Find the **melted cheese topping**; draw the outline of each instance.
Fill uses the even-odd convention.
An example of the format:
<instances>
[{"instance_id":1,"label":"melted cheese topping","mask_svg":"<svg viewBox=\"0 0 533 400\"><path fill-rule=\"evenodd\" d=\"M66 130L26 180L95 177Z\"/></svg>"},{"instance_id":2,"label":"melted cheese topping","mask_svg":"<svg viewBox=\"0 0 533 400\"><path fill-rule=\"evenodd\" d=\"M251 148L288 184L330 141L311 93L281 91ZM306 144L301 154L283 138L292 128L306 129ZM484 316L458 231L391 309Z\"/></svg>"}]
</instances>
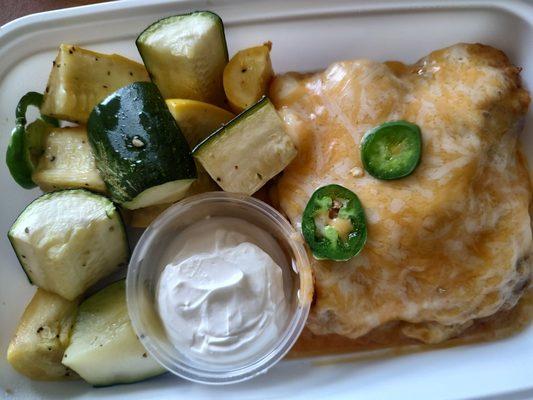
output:
<instances>
[{"instance_id":1,"label":"melted cheese topping","mask_svg":"<svg viewBox=\"0 0 533 400\"><path fill-rule=\"evenodd\" d=\"M277 77L272 84L270 95L299 151L297 157L285 171L276 188L279 205L296 227L300 227L302 212L313 191L323 185L337 183L357 193L365 208L369 233L367 245L358 256L344 263L312 260L316 283L316 300L308 322L309 328L316 334L335 333L355 339L390 321L405 321L403 334L428 342L439 342L459 333L473 321L514 305L527 286L531 275L532 236L529 210L531 191L528 174L516 138L529 103L529 96L521 86L517 68L513 67L503 53L487 46L460 44L433 53L410 67L397 62L381 63L364 60L335 63L322 73L306 75L291 73ZM359 144L365 132L381 122L404 119L420 125L423 138L422 162L411 176L397 181L380 181L364 173L359 154Z\"/></svg>"}]
</instances>

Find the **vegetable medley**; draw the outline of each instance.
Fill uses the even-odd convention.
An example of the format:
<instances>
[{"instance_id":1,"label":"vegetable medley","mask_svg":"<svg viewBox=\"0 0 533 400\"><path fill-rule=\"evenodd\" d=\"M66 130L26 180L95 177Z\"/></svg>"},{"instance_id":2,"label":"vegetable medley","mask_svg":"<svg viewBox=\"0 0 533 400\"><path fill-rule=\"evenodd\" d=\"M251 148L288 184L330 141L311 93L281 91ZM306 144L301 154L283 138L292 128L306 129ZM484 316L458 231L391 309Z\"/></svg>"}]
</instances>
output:
<instances>
[{"instance_id":1,"label":"vegetable medley","mask_svg":"<svg viewBox=\"0 0 533 400\"><path fill-rule=\"evenodd\" d=\"M33 379L48 380L82 378L96 386L138 381L162 373L162 369L146 352L133 331L126 311L124 281L111 285L84 299L86 289L128 263L130 251L124 221L138 227L145 227L170 204L197 193L219 189L251 196L289 165L298 152L268 96L268 88L273 75L270 42L238 51L229 62L222 19L212 12L202 11L161 19L148 27L137 37L136 44L144 65L115 54L101 54L72 44L61 44L43 94L31 92L22 97L16 110L16 123L7 152L6 162L14 181L27 190L37 186L47 193L33 202L20 214L7 235L30 282L39 288L24 314L8 350L8 361L20 372ZM320 259L346 260L357 255L363 248L367 235L363 206L354 192L333 183L313 193L304 213L302 231L312 253ZM369 133L361 148L365 167L372 176L381 179L397 179L411 174L420 160L420 131L415 125L400 121L381 126ZM40 108L40 117L28 124L25 112L29 106Z\"/></svg>"}]
</instances>

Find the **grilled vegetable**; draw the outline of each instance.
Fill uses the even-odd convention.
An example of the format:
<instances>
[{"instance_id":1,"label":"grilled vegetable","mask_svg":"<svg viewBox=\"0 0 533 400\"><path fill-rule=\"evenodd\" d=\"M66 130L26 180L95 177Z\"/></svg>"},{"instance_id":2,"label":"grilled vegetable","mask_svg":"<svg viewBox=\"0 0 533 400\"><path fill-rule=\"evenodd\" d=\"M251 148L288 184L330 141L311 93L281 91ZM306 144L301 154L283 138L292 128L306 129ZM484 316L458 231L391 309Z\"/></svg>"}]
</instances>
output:
<instances>
[{"instance_id":1,"label":"grilled vegetable","mask_svg":"<svg viewBox=\"0 0 533 400\"><path fill-rule=\"evenodd\" d=\"M216 106L195 100L185 99L168 99L166 103L171 113L191 147L197 144L235 116L229 112ZM131 214L131 220L129 224L134 227L145 228L166 209L172 205L169 203L133 210ZM219 189L218 185L214 182L202 166L196 161L197 174L198 178L193 183L185 195L188 196L209 191L214 191Z\"/></svg>"},{"instance_id":2,"label":"grilled vegetable","mask_svg":"<svg viewBox=\"0 0 533 400\"><path fill-rule=\"evenodd\" d=\"M129 251L125 230L119 213L111 201L104 197L84 190L64 190L43 195L26 207L9 230L8 237L26 274L32 283L46 290L56 293L69 300L75 299L94 283L113 272L127 261Z\"/></svg>"},{"instance_id":3,"label":"grilled vegetable","mask_svg":"<svg viewBox=\"0 0 533 400\"><path fill-rule=\"evenodd\" d=\"M139 228L145 228L164 211L174 203L167 203L165 204L160 204L142 208L135 209L130 211L131 218L129 222L127 220L128 225ZM206 192L219 190L218 186L211 178L208 173L204 170L202 166L198 164L197 167L198 177L186 192L185 197L188 197L197 194Z\"/></svg>"},{"instance_id":4,"label":"grilled vegetable","mask_svg":"<svg viewBox=\"0 0 533 400\"><path fill-rule=\"evenodd\" d=\"M214 180L226 191L251 195L264 185L267 181L283 170L296 155L297 151L291 139L286 133L282 122L272 104L266 97L238 116L197 145L193 152L194 157L198 160Z\"/></svg>"},{"instance_id":5,"label":"grilled vegetable","mask_svg":"<svg viewBox=\"0 0 533 400\"><path fill-rule=\"evenodd\" d=\"M214 105L194 100L186 99L168 99L166 103L172 115L176 121L191 148L195 146L213 132L232 119L234 115L228 111Z\"/></svg>"},{"instance_id":6,"label":"grilled vegetable","mask_svg":"<svg viewBox=\"0 0 533 400\"><path fill-rule=\"evenodd\" d=\"M53 128L44 138L43 144L44 152L39 159L38 165L32 176L33 181L44 191L53 191L58 189L83 188L105 193L106 188L96 167L92 150L88 142L86 130L84 127L70 127L68 128Z\"/></svg>"},{"instance_id":7,"label":"grilled vegetable","mask_svg":"<svg viewBox=\"0 0 533 400\"><path fill-rule=\"evenodd\" d=\"M125 290L125 281L121 280L104 288L83 302L80 307L72 333L70 344L66 350L63 359L63 364L75 371L85 380L95 386L104 386L122 383L130 383L146 379L164 373L164 369L149 356L134 332L128 315Z\"/></svg>"},{"instance_id":8,"label":"grilled vegetable","mask_svg":"<svg viewBox=\"0 0 533 400\"><path fill-rule=\"evenodd\" d=\"M43 114L78 123L86 123L90 113L94 106L117 89L128 84L139 81L149 81L148 73L143 65L121 56L114 54L108 55L87 50L77 46L66 44L61 44L56 58L53 64L47 85L41 110Z\"/></svg>"},{"instance_id":9,"label":"grilled vegetable","mask_svg":"<svg viewBox=\"0 0 533 400\"><path fill-rule=\"evenodd\" d=\"M304 211L302 219L302 231L305 239L316 259L328 259L338 261L345 261L357 255L363 249L367 236L367 231L364 210L356 194L343 186L332 184L317 189L311 197Z\"/></svg>"},{"instance_id":10,"label":"grilled vegetable","mask_svg":"<svg viewBox=\"0 0 533 400\"><path fill-rule=\"evenodd\" d=\"M365 169L371 175L379 179L387 180L398 179L410 175L418 165L420 161L422 146L422 142L420 130L417 125L404 121L395 121L382 124L367 132L363 138L361 146L361 158Z\"/></svg>"},{"instance_id":11,"label":"grilled vegetable","mask_svg":"<svg viewBox=\"0 0 533 400\"><path fill-rule=\"evenodd\" d=\"M96 165L114 201L129 209L134 209L177 201L185 195L196 177L196 168L186 141L168 109L156 86L148 82L138 82L120 89L96 106L91 114L88 124L88 135L96 160Z\"/></svg>"},{"instance_id":12,"label":"grilled vegetable","mask_svg":"<svg viewBox=\"0 0 533 400\"><path fill-rule=\"evenodd\" d=\"M272 44L269 42L263 45L249 48L242 50L235 54L226 66L223 75L223 84L225 93L232 109L236 112L240 112L254 104L263 96L267 94L268 86L273 76L273 71L270 56L270 52Z\"/></svg>"},{"instance_id":13,"label":"grilled vegetable","mask_svg":"<svg viewBox=\"0 0 533 400\"><path fill-rule=\"evenodd\" d=\"M233 114L223 109L213 105L194 100L178 99L171 99L166 101L170 111L188 142L190 147L192 148L224 124L234 118ZM186 195L188 196L209 191L214 191L219 189L218 185L214 182L202 166L195 160L198 178L191 186Z\"/></svg>"},{"instance_id":14,"label":"grilled vegetable","mask_svg":"<svg viewBox=\"0 0 533 400\"><path fill-rule=\"evenodd\" d=\"M16 118L16 125L12 132L6 155L6 163L13 178L21 187L28 189L32 188L36 186L32 179L32 174L37 165L38 159L43 151L42 139L53 126L58 126L58 122L56 119L43 116L27 126L26 111L29 106L40 107L43 100L42 94L34 92L29 92L20 99L15 112Z\"/></svg>"},{"instance_id":15,"label":"grilled vegetable","mask_svg":"<svg viewBox=\"0 0 533 400\"><path fill-rule=\"evenodd\" d=\"M162 19L152 24L141 33L136 41L137 47L154 83L158 86L164 98L176 98L193 99L215 104L222 105L224 101L224 93L222 83L222 76L224 68L228 60L228 56L223 24L219 16L206 10L188 14L174 16Z\"/></svg>"},{"instance_id":16,"label":"grilled vegetable","mask_svg":"<svg viewBox=\"0 0 533 400\"><path fill-rule=\"evenodd\" d=\"M31 301L27 306L19 322L16 332L9 345L7 352L7 360L18 372L32 379L39 380L61 380L78 378L77 374L61 363L64 351L69 343L71 327L74 321L78 302L66 300L59 296L38 288Z\"/></svg>"}]
</instances>

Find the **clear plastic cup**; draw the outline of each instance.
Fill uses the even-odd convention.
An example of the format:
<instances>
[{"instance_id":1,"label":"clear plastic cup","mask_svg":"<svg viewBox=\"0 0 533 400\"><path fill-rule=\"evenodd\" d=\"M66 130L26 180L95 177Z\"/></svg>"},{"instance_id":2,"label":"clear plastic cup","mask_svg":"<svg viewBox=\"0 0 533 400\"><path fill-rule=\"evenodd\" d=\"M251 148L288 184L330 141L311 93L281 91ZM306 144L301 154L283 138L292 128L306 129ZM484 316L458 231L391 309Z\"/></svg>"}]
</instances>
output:
<instances>
[{"instance_id":1,"label":"clear plastic cup","mask_svg":"<svg viewBox=\"0 0 533 400\"><path fill-rule=\"evenodd\" d=\"M146 229L135 248L129 265L126 282L126 288L128 308L133 327L142 344L153 357L169 371L185 379L206 384L229 384L246 380L265 372L282 358L290 349L296 341L304 326L308 315L313 293L312 277L309 262L301 236L278 211L262 201L251 197L221 192L210 192L188 198L174 205L163 213ZM157 310L156 293L159 277L164 267L161 259L168 246L180 231L194 223L208 217L230 217L239 218L255 225L271 235L281 247L287 258L286 262L281 264L289 313L285 327L270 349L262 349L257 355L237 364L225 363L218 365L203 363L188 356L174 347L168 339Z\"/></svg>"}]
</instances>

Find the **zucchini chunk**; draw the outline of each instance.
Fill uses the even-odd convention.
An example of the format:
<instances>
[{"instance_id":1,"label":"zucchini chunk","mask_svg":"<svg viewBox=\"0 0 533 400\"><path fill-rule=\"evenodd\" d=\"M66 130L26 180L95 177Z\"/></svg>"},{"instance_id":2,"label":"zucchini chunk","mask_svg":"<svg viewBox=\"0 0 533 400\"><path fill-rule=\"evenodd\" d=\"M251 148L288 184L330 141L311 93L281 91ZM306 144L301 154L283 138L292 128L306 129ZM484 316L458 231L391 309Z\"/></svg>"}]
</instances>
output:
<instances>
[{"instance_id":1,"label":"zucchini chunk","mask_svg":"<svg viewBox=\"0 0 533 400\"><path fill-rule=\"evenodd\" d=\"M168 203L166 204L160 204L133 210L130 211L131 218L127 225L137 228L146 228L164 211L174 203ZM198 177L189 188L185 196L187 197L206 192L219 190L218 186L211 178L208 173L204 170L202 166L198 163L197 167Z\"/></svg>"},{"instance_id":2,"label":"zucchini chunk","mask_svg":"<svg viewBox=\"0 0 533 400\"><path fill-rule=\"evenodd\" d=\"M151 358L138 339L131 325L126 304L125 281L121 280L106 287L87 299L80 305L78 313L72 332L70 344L66 350L63 359L63 364L75 371L85 380L95 386L105 386L122 383L132 383L165 373L164 368Z\"/></svg>"},{"instance_id":3,"label":"zucchini chunk","mask_svg":"<svg viewBox=\"0 0 533 400\"><path fill-rule=\"evenodd\" d=\"M282 121L271 102L265 97L208 137L193 150L193 155L224 191L251 195L261 188L265 183L284 169L296 155L297 151L291 139L285 131Z\"/></svg>"},{"instance_id":4,"label":"zucchini chunk","mask_svg":"<svg viewBox=\"0 0 533 400\"><path fill-rule=\"evenodd\" d=\"M116 54L109 55L95 52L76 46L68 44L61 44L56 58L53 64L44 95L44 101L41 108L43 114L78 123L86 123L90 113L94 106L118 88L137 81L149 81L149 76L143 65Z\"/></svg>"},{"instance_id":5,"label":"zucchini chunk","mask_svg":"<svg viewBox=\"0 0 533 400\"><path fill-rule=\"evenodd\" d=\"M224 124L234 118L233 114L219 107L206 103L194 100L184 99L170 99L166 101L170 111L188 142L191 149L212 133L218 129ZM218 190L219 188L202 166L195 160L198 178L192 185L185 197L205 192Z\"/></svg>"},{"instance_id":6,"label":"zucchini chunk","mask_svg":"<svg viewBox=\"0 0 533 400\"><path fill-rule=\"evenodd\" d=\"M224 94L222 82L223 71L228 59L228 55L223 23L219 16L209 11L199 11L188 14L173 16L162 19L152 24L139 35L136 41L136 45L153 82L158 86L164 98L181 98L198 100L219 105L224 105Z\"/></svg>"},{"instance_id":7,"label":"zucchini chunk","mask_svg":"<svg viewBox=\"0 0 533 400\"><path fill-rule=\"evenodd\" d=\"M106 187L97 170L92 150L89 144L85 127L53 128L45 137L43 143L44 152L39 159L36 169L32 175L32 180L45 192L53 191L59 189L84 188L99 192L106 192Z\"/></svg>"},{"instance_id":8,"label":"zucchini chunk","mask_svg":"<svg viewBox=\"0 0 533 400\"><path fill-rule=\"evenodd\" d=\"M233 114L226 110L213 105L195 100L185 99L167 99L166 103L171 113L191 148L200 142L224 124L234 118ZM131 211L131 220L129 223L132 227L141 228L145 228L164 211L173 204L168 203L137 209ZM219 188L202 166L195 160L197 171L197 178L186 193L186 197L205 192L218 190Z\"/></svg>"},{"instance_id":9,"label":"zucchini chunk","mask_svg":"<svg viewBox=\"0 0 533 400\"><path fill-rule=\"evenodd\" d=\"M137 228L146 228L164 211L174 203L167 203L165 204L160 204L142 208L135 209L130 211L131 218L127 225ZM192 184L186 193L184 197L187 197L206 192L219 190L219 186L214 182L202 166L198 162L197 167L198 177Z\"/></svg>"},{"instance_id":10,"label":"zucchini chunk","mask_svg":"<svg viewBox=\"0 0 533 400\"><path fill-rule=\"evenodd\" d=\"M38 288L32 299L26 308L20 320L16 331L9 345L7 352L7 360L18 372L34 380L56 380L77 379L78 375L62 364L63 353L69 343L71 327L74 322L77 306L77 301L69 301L57 295Z\"/></svg>"},{"instance_id":11,"label":"zucchini chunk","mask_svg":"<svg viewBox=\"0 0 533 400\"><path fill-rule=\"evenodd\" d=\"M110 200L102 196L85 190L78 189L59 191L43 195L26 207L9 230L8 237L18 258L30 281L37 286L57 294L69 300L73 300L80 295L90 286L111 273L128 261L129 249L126 234L119 212Z\"/></svg>"},{"instance_id":12,"label":"zucchini chunk","mask_svg":"<svg viewBox=\"0 0 533 400\"><path fill-rule=\"evenodd\" d=\"M168 109L156 86L150 82L137 82L119 89L94 108L88 121L88 137L94 153L97 167L114 201L129 209L134 209L177 201L184 197L197 175L195 165L186 141Z\"/></svg>"},{"instance_id":13,"label":"zucchini chunk","mask_svg":"<svg viewBox=\"0 0 533 400\"><path fill-rule=\"evenodd\" d=\"M267 94L268 87L273 76L273 72L270 54L272 44L269 42L263 45L249 48L240 51L234 55L224 69L223 78L223 84L225 93L232 110L236 112L240 112L254 104Z\"/></svg>"}]
</instances>

